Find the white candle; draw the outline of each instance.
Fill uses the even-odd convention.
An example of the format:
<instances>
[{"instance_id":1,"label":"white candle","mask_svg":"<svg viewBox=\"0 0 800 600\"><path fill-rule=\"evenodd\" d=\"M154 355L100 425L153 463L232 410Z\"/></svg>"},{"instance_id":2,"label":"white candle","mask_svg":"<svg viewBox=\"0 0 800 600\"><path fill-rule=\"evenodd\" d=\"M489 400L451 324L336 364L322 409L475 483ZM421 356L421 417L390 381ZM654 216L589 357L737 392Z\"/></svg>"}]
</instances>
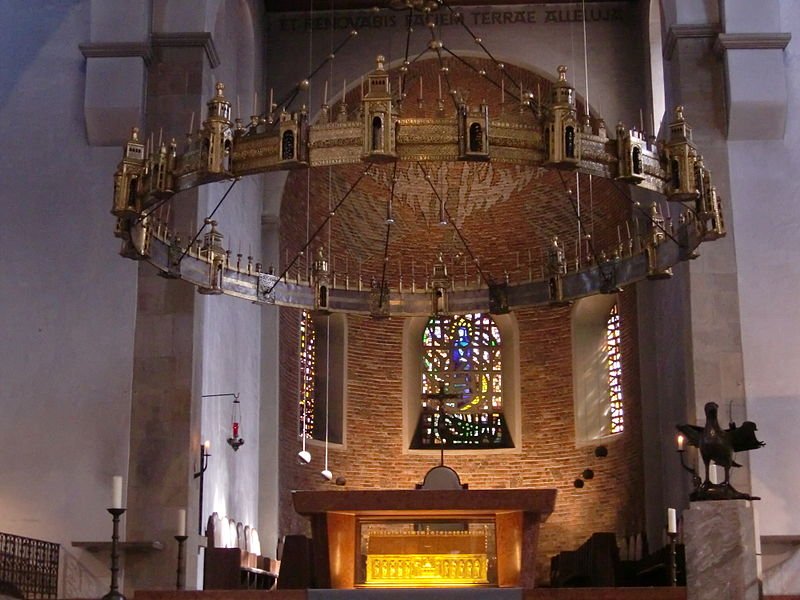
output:
<instances>
[{"instance_id":1,"label":"white candle","mask_svg":"<svg viewBox=\"0 0 800 600\"><path fill-rule=\"evenodd\" d=\"M668 508L667 510L668 526L667 530L669 534L677 534L677 514L675 508Z\"/></svg>"},{"instance_id":2,"label":"white candle","mask_svg":"<svg viewBox=\"0 0 800 600\"><path fill-rule=\"evenodd\" d=\"M323 104L326 105L327 105L328 84L328 83L326 80L324 83L324 95Z\"/></svg>"},{"instance_id":3,"label":"white candle","mask_svg":"<svg viewBox=\"0 0 800 600\"><path fill-rule=\"evenodd\" d=\"M682 433L677 436L677 447L678 451L682 451L684 450L685 442L685 437Z\"/></svg>"},{"instance_id":4,"label":"white candle","mask_svg":"<svg viewBox=\"0 0 800 600\"><path fill-rule=\"evenodd\" d=\"M186 536L186 510L182 508L178 510L177 525L177 536Z\"/></svg>"},{"instance_id":5,"label":"white candle","mask_svg":"<svg viewBox=\"0 0 800 600\"><path fill-rule=\"evenodd\" d=\"M112 479L112 499L111 508L122 508L122 476L116 475Z\"/></svg>"}]
</instances>

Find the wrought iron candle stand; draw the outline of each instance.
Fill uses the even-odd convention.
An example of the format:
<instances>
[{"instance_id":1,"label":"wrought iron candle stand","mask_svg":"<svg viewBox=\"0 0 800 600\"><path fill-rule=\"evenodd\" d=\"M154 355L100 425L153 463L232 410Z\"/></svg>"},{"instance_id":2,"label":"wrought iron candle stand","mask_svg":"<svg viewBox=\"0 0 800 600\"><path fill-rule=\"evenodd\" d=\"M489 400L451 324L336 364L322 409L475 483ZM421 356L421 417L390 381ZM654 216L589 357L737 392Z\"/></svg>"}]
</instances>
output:
<instances>
[{"instance_id":1,"label":"wrought iron candle stand","mask_svg":"<svg viewBox=\"0 0 800 600\"><path fill-rule=\"evenodd\" d=\"M200 470L194 474L194 478L199 478L199 500L198 523L198 535L202 535L203 515L204 476L204 474L208 466L208 459L211 455L208 451L210 448L210 442L208 440L200 446Z\"/></svg>"},{"instance_id":2,"label":"wrought iron candle stand","mask_svg":"<svg viewBox=\"0 0 800 600\"><path fill-rule=\"evenodd\" d=\"M174 537L178 544L177 569L176 586L176 590L184 590L184 545L189 536L185 535L176 535Z\"/></svg>"},{"instance_id":3,"label":"wrought iron candle stand","mask_svg":"<svg viewBox=\"0 0 800 600\"><path fill-rule=\"evenodd\" d=\"M677 546L676 541L677 537L677 533L670 532L668 533L669 541L669 560L670 584L673 588L677 586Z\"/></svg>"},{"instance_id":4,"label":"wrought iron candle stand","mask_svg":"<svg viewBox=\"0 0 800 600\"><path fill-rule=\"evenodd\" d=\"M107 508L108 512L112 515L113 529L112 533L111 554L111 580L109 592L103 596L102 600L126 600L125 596L119 592L118 580L119 564L118 542L119 538L119 523L121 515L125 513L126 508Z\"/></svg>"}]
</instances>

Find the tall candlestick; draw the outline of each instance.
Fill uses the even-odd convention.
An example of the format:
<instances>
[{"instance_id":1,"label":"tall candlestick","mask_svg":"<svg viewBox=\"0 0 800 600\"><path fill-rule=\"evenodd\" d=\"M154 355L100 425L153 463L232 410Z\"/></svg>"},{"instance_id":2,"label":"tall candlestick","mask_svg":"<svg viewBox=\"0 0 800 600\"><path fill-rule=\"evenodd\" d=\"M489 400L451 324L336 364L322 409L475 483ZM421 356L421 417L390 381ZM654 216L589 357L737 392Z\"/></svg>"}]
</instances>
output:
<instances>
[{"instance_id":1,"label":"tall candlestick","mask_svg":"<svg viewBox=\"0 0 800 600\"><path fill-rule=\"evenodd\" d=\"M116 475L112 477L112 501L111 508L117 509L122 507L122 482L123 484L122 476Z\"/></svg>"},{"instance_id":2,"label":"tall candlestick","mask_svg":"<svg viewBox=\"0 0 800 600\"><path fill-rule=\"evenodd\" d=\"M668 508L667 511L668 525L667 530L669 534L677 534L677 514L675 508Z\"/></svg>"},{"instance_id":3,"label":"tall candlestick","mask_svg":"<svg viewBox=\"0 0 800 600\"><path fill-rule=\"evenodd\" d=\"M177 523L177 535L182 536L186 535L186 518L187 514L187 510L182 508L178 510Z\"/></svg>"}]
</instances>

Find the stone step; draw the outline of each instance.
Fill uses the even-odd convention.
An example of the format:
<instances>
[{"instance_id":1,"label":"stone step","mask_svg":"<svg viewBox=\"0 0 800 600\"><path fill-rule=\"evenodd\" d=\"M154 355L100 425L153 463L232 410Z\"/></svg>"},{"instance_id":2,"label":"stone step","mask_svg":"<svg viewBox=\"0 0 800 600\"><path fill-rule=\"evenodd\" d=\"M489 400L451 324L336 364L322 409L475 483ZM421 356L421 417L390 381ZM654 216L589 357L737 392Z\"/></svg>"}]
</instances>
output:
<instances>
[{"instance_id":1,"label":"stone step","mask_svg":"<svg viewBox=\"0 0 800 600\"><path fill-rule=\"evenodd\" d=\"M236 590L182 591L137 591L132 600L686 600L686 588L653 587L649 588L537 588L533 590L486 588L386 589L326 590L282 590L272 591Z\"/></svg>"}]
</instances>

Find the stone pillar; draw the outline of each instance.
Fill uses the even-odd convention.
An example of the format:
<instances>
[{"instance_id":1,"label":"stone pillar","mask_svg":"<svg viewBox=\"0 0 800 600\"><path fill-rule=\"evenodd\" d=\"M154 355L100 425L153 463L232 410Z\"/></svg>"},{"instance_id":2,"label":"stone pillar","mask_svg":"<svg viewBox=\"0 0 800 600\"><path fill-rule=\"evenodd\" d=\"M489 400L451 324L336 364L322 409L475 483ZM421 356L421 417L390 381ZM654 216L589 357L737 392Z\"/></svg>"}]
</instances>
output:
<instances>
[{"instance_id":1,"label":"stone pillar","mask_svg":"<svg viewBox=\"0 0 800 600\"><path fill-rule=\"evenodd\" d=\"M692 502L689 510L683 513L684 541L686 550L687 600L758 600L760 596L760 584L754 521L754 513L751 502L743 500L729 501Z\"/></svg>"},{"instance_id":2,"label":"stone pillar","mask_svg":"<svg viewBox=\"0 0 800 600\"><path fill-rule=\"evenodd\" d=\"M185 508L188 512L186 555L186 587L193 590L197 585L198 543L198 480L191 477L198 467L200 409L197 381L202 368L202 330L194 288L183 281L163 279L150 264L141 263L139 270L133 381L127 525L128 541L159 540L165 548L160 552L129 554L126 558L125 591L168 587L175 579L177 548L174 539L178 509ZM196 112L195 127L201 122L206 94L203 87L204 74L216 65L216 52L209 33L157 34L153 36L153 59L148 72L147 121L145 131L157 140L162 129L165 140L176 137L180 145L189 126L191 112ZM197 229L197 189L182 193L178 202L170 201L172 226L185 242Z\"/></svg>"}]
</instances>

